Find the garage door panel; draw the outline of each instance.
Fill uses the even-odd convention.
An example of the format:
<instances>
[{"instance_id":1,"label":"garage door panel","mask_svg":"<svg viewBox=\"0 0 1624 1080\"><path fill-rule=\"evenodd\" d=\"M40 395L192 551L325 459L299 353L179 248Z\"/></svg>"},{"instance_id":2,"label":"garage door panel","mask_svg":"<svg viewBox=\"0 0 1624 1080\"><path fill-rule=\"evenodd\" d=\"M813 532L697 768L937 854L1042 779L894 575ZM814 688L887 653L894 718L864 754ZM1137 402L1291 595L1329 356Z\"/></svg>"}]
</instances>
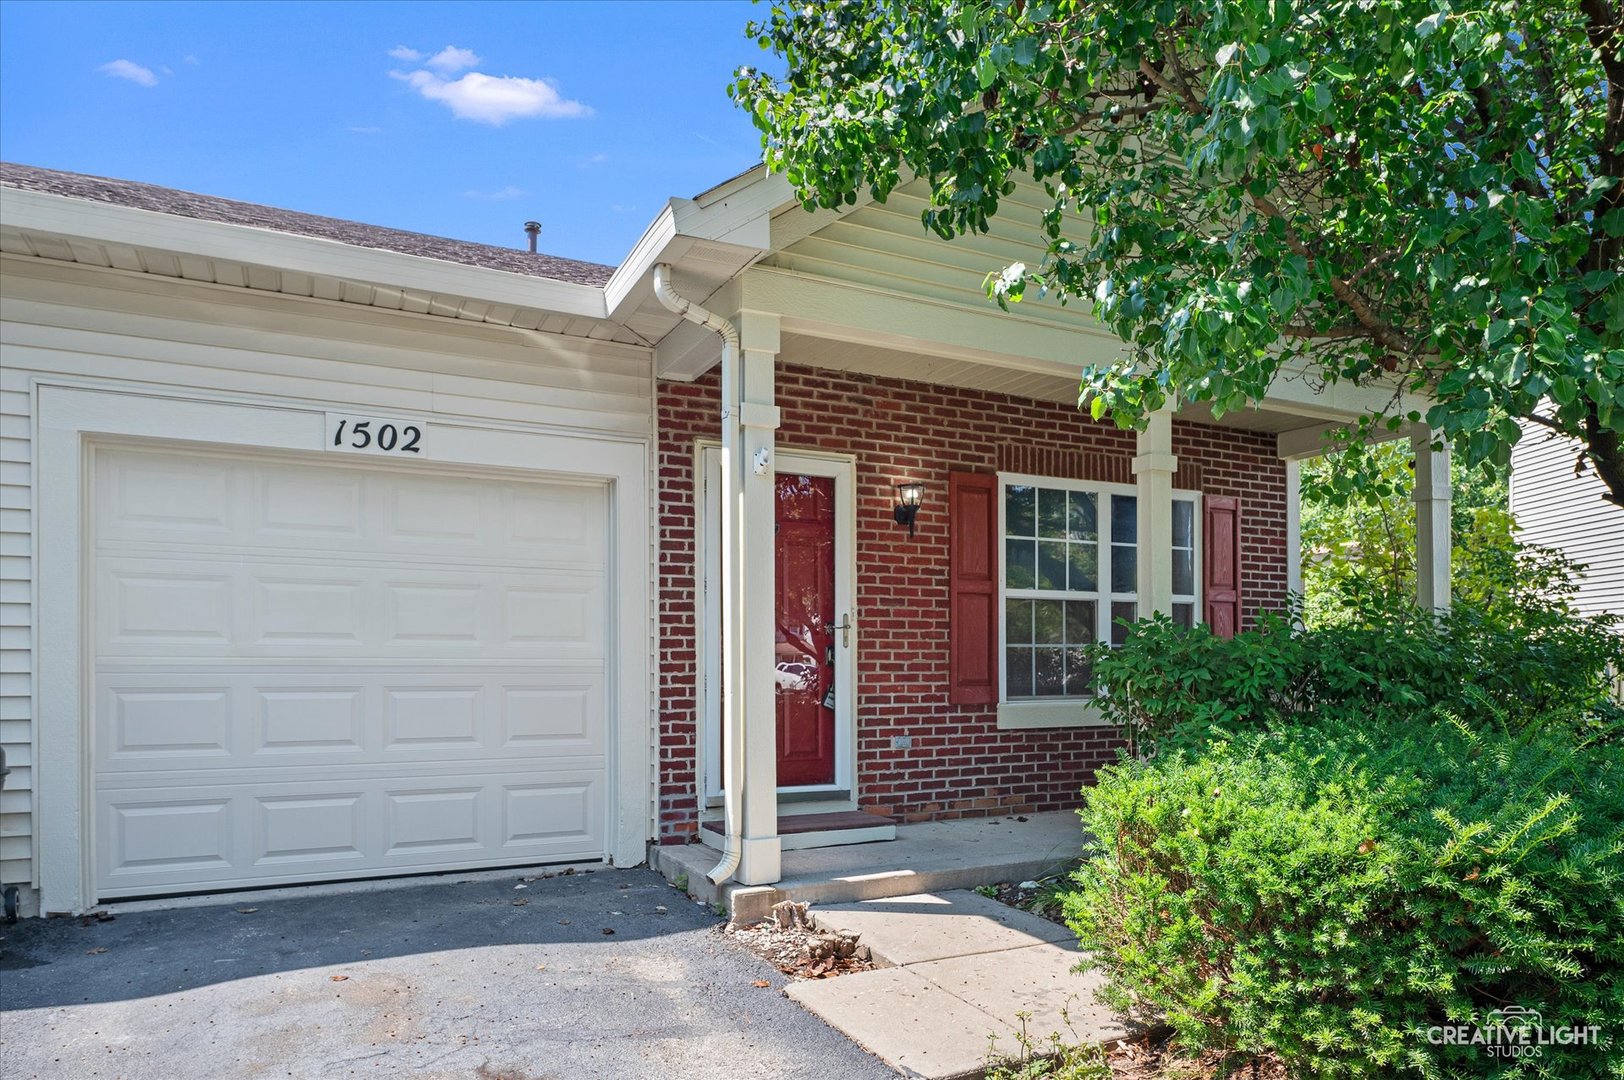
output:
<instances>
[{"instance_id":1,"label":"garage door panel","mask_svg":"<svg viewBox=\"0 0 1624 1080\"><path fill-rule=\"evenodd\" d=\"M434 481L418 481L411 484L391 484L384 480L378 480L380 500L386 508L386 515L380 523L384 541L416 549L425 545L453 545L460 550L489 548L494 492L487 486L465 484L453 478Z\"/></svg>"},{"instance_id":2,"label":"garage door panel","mask_svg":"<svg viewBox=\"0 0 1624 1080\"><path fill-rule=\"evenodd\" d=\"M391 769L398 763L419 761L460 767L526 761L541 769L576 764L579 758L601 759L606 752L606 677L602 670L541 671L508 667L485 671L427 673L398 669L335 673L303 671L271 674L260 670L104 671L96 685L100 711L97 751L101 772L181 774L226 769L361 766Z\"/></svg>"},{"instance_id":3,"label":"garage door panel","mask_svg":"<svg viewBox=\"0 0 1624 1080\"><path fill-rule=\"evenodd\" d=\"M228 685L204 686L193 682L166 686L162 680L150 685L106 686L102 695L103 739L100 756L103 761L126 763L135 768L149 768L154 760L178 758L218 765L221 758L230 758L235 727L233 688Z\"/></svg>"},{"instance_id":4,"label":"garage door panel","mask_svg":"<svg viewBox=\"0 0 1624 1080\"><path fill-rule=\"evenodd\" d=\"M503 793L502 814L502 844L508 850L534 845L584 843L602 831L602 794L596 783L570 780L551 783L528 783L507 787Z\"/></svg>"},{"instance_id":5,"label":"garage door panel","mask_svg":"<svg viewBox=\"0 0 1624 1080\"><path fill-rule=\"evenodd\" d=\"M102 793L98 843L103 898L199 888L227 888L290 882L601 857L607 800L601 767L540 774L510 769L457 784L435 774L368 781L313 779L294 784L207 783L157 796L141 790L112 789Z\"/></svg>"},{"instance_id":6,"label":"garage door panel","mask_svg":"<svg viewBox=\"0 0 1624 1080\"><path fill-rule=\"evenodd\" d=\"M250 752L256 756L317 755L317 760L329 760L336 754L364 755L367 749L366 716L367 689L363 686L284 686L253 688Z\"/></svg>"},{"instance_id":7,"label":"garage door panel","mask_svg":"<svg viewBox=\"0 0 1624 1080\"><path fill-rule=\"evenodd\" d=\"M98 517L103 537L124 538L158 534L168 542L218 543L233 534L235 513L231 465L201 456L170 456L123 454L107 463L103 473L106 482L99 488Z\"/></svg>"},{"instance_id":8,"label":"garage door panel","mask_svg":"<svg viewBox=\"0 0 1624 1080\"><path fill-rule=\"evenodd\" d=\"M349 862L361 865L365 863L365 794L360 791L335 791L331 793L257 797L253 799L254 825L253 866L261 867Z\"/></svg>"},{"instance_id":9,"label":"garage door panel","mask_svg":"<svg viewBox=\"0 0 1624 1080\"><path fill-rule=\"evenodd\" d=\"M482 687L478 685L456 686L392 686L384 690L384 750L389 751L419 749L458 749L480 745L481 715L486 706Z\"/></svg>"},{"instance_id":10,"label":"garage door panel","mask_svg":"<svg viewBox=\"0 0 1624 1080\"><path fill-rule=\"evenodd\" d=\"M406 470L356 468L348 461L311 462L254 458L233 453L124 450L104 453L96 504L99 537L102 541L209 547L254 546L270 550L411 556L446 555L585 568L600 567L608 533L603 484L522 481Z\"/></svg>"},{"instance_id":11,"label":"garage door panel","mask_svg":"<svg viewBox=\"0 0 1624 1080\"><path fill-rule=\"evenodd\" d=\"M249 634L256 645L276 647L315 646L330 648L336 645L365 646L366 581L359 576L336 570L293 575L259 572L248 583L253 602Z\"/></svg>"},{"instance_id":12,"label":"garage door panel","mask_svg":"<svg viewBox=\"0 0 1624 1080\"><path fill-rule=\"evenodd\" d=\"M165 646L191 649L200 646L229 646L233 638L233 581L228 574L187 573L173 570L170 565L148 563L109 568L102 578L104 643L108 649L142 650Z\"/></svg>"},{"instance_id":13,"label":"garage door panel","mask_svg":"<svg viewBox=\"0 0 1624 1080\"><path fill-rule=\"evenodd\" d=\"M284 538L321 546L362 547L366 532L364 512L366 481L365 475L333 469L267 469L253 470L248 480L255 494L253 518L246 524L248 533L266 539Z\"/></svg>"},{"instance_id":14,"label":"garage door panel","mask_svg":"<svg viewBox=\"0 0 1624 1080\"><path fill-rule=\"evenodd\" d=\"M100 891L106 897L602 856L607 830L608 607L606 486L428 474L374 466L120 449L97 451L94 543L95 751Z\"/></svg>"},{"instance_id":15,"label":"garage door panel","mask_svg":"<svg viewBox=\"0 0 1624 1080\"><path fill-rule=\"evenodd\" d=\"M234 800L228 796L198 798L142 799L138 797L108 801L104 818L104 851L111 856L111 875L134 879L190 876L227 870L231 867Z\"/></svg>"},{"instance_id":16,"label":"garage door panel","mask_svg":"<svg viewBox=\"0 0 1624 1080\"><path fill-rule=\"evenodd\" d=\"M187 559L108 554L98 561L97 653L102 660L185 658L295 659L326 662L336 658L387 660L393 656L520 657L530 661L601 660L607 652L607 581L602 571L569 573L503 568L413 570L392 566L296 565L223 553L196 554Z\"/></svg>"}]
</instances>

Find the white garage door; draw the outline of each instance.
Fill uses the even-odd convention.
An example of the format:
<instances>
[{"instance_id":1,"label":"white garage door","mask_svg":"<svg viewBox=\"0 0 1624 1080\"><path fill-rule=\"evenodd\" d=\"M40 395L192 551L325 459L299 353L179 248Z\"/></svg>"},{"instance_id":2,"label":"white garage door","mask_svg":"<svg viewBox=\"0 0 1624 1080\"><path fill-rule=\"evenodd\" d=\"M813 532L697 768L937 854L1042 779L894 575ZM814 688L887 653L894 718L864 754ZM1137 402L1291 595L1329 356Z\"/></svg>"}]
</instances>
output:
<instances>
[{"instance_id":1,"label":"white garage door","mask_svg":"<svg viewBox=\"0 0 1624 1080\"><path fill-rule=\"evenodd\" d=\"M207 453L101 448L95 454L93 529L95 845L99 894L106 897L598 857L606 850L607 488L593 485L434 474L420 470Z\"/></svg>"}]
</instances>

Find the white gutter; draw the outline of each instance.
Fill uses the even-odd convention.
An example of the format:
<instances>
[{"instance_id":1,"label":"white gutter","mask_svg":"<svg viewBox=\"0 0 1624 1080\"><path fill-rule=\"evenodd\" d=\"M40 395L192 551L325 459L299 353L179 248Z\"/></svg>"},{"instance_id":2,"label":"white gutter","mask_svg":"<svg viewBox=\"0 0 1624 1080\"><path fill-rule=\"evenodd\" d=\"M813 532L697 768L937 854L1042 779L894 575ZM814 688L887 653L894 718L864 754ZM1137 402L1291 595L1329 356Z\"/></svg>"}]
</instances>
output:
<instances>
[{"instance_id":1,"label":"white gutter","mask_svg":"<svg viewBox=\"0 0 1624 1080\"><path fill-rule=\"evenodd\" d=\"M736 873L741 859L744 774L742 676L743 579L740 558L742 472L740 458L742 443L739 419L739 332L731 322L679 296L671 286L672 266L660 262L653 267L653 293L667 309L689 321L719 333L723 344L721 365L722 479L721 519L722 606L721 633L722 656L723 782L725 840L723 858L706 876L718 886Z\"/></svg>"}]
</instances>

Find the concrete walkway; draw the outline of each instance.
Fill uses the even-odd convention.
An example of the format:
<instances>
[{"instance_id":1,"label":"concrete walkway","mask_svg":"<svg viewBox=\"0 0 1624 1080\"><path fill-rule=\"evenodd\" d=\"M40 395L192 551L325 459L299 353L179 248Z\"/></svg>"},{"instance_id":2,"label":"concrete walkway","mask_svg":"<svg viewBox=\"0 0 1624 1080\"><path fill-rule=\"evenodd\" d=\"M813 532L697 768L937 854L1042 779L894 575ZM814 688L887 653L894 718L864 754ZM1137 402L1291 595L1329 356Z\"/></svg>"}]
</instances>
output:
<instances>
[{"instance_id":1,"label":"concrete walkway","mask_svg":"<svg viewBox=\"0 0 1624 1080\"><path fill-rule=\"evenodd\" d=\"M823 980L791 983L786 994L907 1076L940 1079L979 1076L987 1064L992 1037L1000 1055L1018 1054L1023 1012L1027 1035L1036 1043L1045 1043L1053 1032L1070 1042L1111 1041L1131 1033L1130 1025L1095 1002L1093 994L1102 977L1072 972L1080 957L1070 931L1063 927L969 891L945 891L816 908L811 912L820 928L858 933L874 954L877 970Z\"/></svg>"}]
</instances>

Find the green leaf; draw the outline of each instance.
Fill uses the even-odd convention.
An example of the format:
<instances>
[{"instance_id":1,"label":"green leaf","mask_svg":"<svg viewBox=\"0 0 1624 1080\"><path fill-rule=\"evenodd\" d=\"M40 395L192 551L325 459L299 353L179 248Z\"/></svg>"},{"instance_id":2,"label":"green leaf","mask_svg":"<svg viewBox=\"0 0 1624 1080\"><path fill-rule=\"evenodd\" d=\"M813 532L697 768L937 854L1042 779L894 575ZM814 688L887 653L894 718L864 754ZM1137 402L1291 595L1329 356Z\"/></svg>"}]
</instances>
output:
<instances>
[{"instance_id":1,"label":"green leaf","mask_svg":"<svg viewBox=\"0 0 1624 1080\"><path fill-rule=\"evenodd\" d=\"M985 90L991 86L999 77L998 69L991 57L983 55L977 62L976 72L980 89Z\"/></svg>"}]
</instances>

